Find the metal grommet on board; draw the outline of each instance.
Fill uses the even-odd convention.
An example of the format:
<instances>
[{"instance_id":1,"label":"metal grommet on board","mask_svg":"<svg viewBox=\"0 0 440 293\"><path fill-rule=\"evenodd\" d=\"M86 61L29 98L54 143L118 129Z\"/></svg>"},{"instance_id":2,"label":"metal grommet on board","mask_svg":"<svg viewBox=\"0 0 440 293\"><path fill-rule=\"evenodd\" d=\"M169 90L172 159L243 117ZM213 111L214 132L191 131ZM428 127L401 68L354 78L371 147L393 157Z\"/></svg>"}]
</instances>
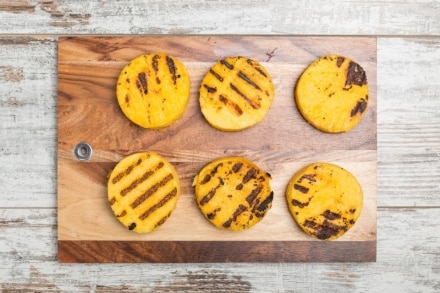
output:
<instances>
[{"instance_id":1,"label":"metal grommet on board","mask_svg":"<svg viewBox=\"0 0 440 293\"><path fill-rule=\"evenodd\" d=\"M81 161L89 160L91 157L93 152L92 148L89 143L83 142L79 142L81 143L76 144L74 148L74 154L76 158L77 159Z\"/></svg>"}]
</instances>

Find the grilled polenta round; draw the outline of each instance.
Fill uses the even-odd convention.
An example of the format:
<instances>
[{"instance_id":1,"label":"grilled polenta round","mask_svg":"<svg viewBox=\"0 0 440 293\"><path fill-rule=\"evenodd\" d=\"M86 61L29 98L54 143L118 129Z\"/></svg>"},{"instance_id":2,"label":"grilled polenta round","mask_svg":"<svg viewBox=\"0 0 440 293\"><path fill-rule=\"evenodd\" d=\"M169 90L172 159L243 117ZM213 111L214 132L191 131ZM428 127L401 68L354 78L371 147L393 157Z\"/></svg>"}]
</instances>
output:
<instances>
[{"instance_id":1,"label":"grilled polenta round","mask_svg":"<svg viewBox=\"0 0 440 293\"><path fill-rule=\"evenodd\" d=\"M324 240L332 240L341 236L351 228L355 223L360 215L363 204L363 194L361 186L355 177L346 170L339 166L329 163L314 163L307 166L295 174L289 183L286 192L286 197L289 210L298 225L308 234L316 238Z\"/></svg>"},{"instance_id":2,"label":"grilled polenta round","mask_svg":"<svg viewBox=\"0 0 440 293\"><path fill-rule=\"evenodd\" d=\"M364 115L368 104L368 86L366 74L363 68L358 64L348 58L336 55L327 55L316 60L303 72L298 81L295 90L295 98L297 106L303 117L314 127L324 132L333 133L347 132L357 125Z\"/></svg>"},{"instance_id":3,"label":"grilled polenta round","mask_svg":"<svg viewBox=\"0 0 440 293\"><path fill-rule=\"evenodd\" d=\"M190 87L190 81L189 76L185 67L179 60L163 53L150 54L142 55L130 61L121 71L117 81L116 94L119 105L126 117L134 123L142 127L150 129L157 129L169 126L181 117L185 110L189 99Z\"/></svg>"},{"instance_id":4,"label":"grilled polenta round","mask_svg":"<svg viewBox=\"0 0 440 293\"><path fill-rule=\"evenodd\" d=\"M180 185L178 177L174 167L165 159L161 156L153 152L141 152L126 157L119 162L114 168L110 174L108 181L108 198L112 210L119 221L130 230L140 233L145 233L153 231L162 225L170 216L175 207L180 195Z\"/></svg>"},{"instance_id":5,"label":"grilled polenta round","mask_svg":"<svg viewBox=\"0 0 440 293\"><path fill-rule=\"evenodd\" d=\"M262 219L272 206L273 194L270 185L270 175L262 170L252 162L242 157L225 157L213 161L205 166L194 179L195 195L197 203L201 211L210 222L219 228L235 231L243 230L251 227L258 223Z\"/></svg>"},{"instance_id":6,"label":"grilled polenta round","mask_svg":"<svg viewBox=\"0 0 440 293\"><path fill-rule=\"evenodd\" d=\"M218 129L225 131L238 131L252 126L262 121L268 112L274 98L274 86L271 78L267 70L258 62L242 56L224 58L211 67L202 80L199 92L199 101L202 113L210 125Z\"/></svg>"}]
</instances>

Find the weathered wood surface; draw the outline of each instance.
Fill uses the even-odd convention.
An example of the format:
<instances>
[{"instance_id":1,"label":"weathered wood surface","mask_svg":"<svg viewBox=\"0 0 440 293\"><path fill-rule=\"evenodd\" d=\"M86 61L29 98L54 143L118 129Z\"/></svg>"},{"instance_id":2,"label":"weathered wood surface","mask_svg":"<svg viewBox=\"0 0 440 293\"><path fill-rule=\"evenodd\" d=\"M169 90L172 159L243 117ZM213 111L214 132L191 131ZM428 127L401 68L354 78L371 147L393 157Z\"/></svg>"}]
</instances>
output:
<instances>
[{"instance_id":1,"label":"weathered wood surface","mask_svg":"<svg viewBox=\"0 0 440 293\"><path fill-rule=\"evenodd\" d=\"M85 3L81 1L27 0L12 1L2 0L0 4L0 33L9 34L139 34L218 34L287 34L380 35L440 35L439 2L430 0L406 1L364 1L360 0L348 1L307 1L263 0L221 1L199 0L186 1L172 0L151 0L147 1L135 0L122 2L93 0Z\"/></svg>"},{"instance_id":2,"label":"weathered wood surface","mask_svg":"<svg viewBox=\"0 0 440 293\"><path fill-rule=\"evenodd\" d=\"M438 231L440 214L440 115L440 48L439 1L349 1L259 1L261 5L229 4L225 1L199 1L149 1L144 4L139 1L91 1L84 3L65 1L0 1L0 157L0 264L0 287L3 291L76 292L167 292L171 290L191 292L308 292L438 292L440 288L440 235ZM354 34L382 35L378 40L378 236L376 263L306 264L233 264L91 265L61 265L57 263L56 162L57 35L80 34L190 33L199 34Z\"/></svg>"},{"instance_id":3,"label":"weathered wood surface","mask_svg":"<svg viewBox=\"0 0 440 293\"><path fill-rule=\"evenodd\" d=\"M357 261L375 261L376 242L376 167L377 163L376 82L376 39L371 37L355 38L351 37L219 36L150 36L146 37L77 37L60 38L58 46L58 232L60 261L99 262L228 262ZM148 149L161 154L175 165L180 178L182 192L175 210L165 225L152 234L139 234L131 232L121 225L110 212L106 192L107 174L124 155ZM284 194L288 182L295 172L305 165L317 161L333 162L355 174L361 184L364 196L361 216L354 227L335 242L315 241L304 233L295 224L287 207ZM246 231L238 233L218 229L205 220L195 203L192 185L195 175L206 163L223 156L245 156L272 175L271 185L274 195L272 207L260 224ZM304 69L317 58L334 52L351 58L360 64L368 74L369 104L365 116L356 128L347 133L325 134L307 124L294 105L293 92L296 81ZM172 125L159 131L150 131L131 124L121 112L115 96L115 84L121 68L133 58L150 52L166 52L183 62L189 72L192 86L189 103L182 118ZM262 122L249 129L233 133L219 131L209 126L201 114L198 102L198 88L209 67L226 56L238 56L253 58L267 68L274 82L276 96L268 114ZM78 162L71 151L81 140L90 143L93 148L93 156L88 162ZM87 250L95 252L91 257Z\"/></svg>"}]
</instances>

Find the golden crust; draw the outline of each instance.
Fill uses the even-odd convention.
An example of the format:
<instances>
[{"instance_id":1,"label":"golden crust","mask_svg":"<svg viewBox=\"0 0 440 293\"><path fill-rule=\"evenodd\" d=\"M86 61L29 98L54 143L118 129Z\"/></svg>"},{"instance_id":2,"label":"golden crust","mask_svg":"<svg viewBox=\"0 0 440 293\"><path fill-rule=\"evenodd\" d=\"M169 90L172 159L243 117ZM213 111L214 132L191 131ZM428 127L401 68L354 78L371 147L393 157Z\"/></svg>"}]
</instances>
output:
<instances>
[{"instance_id":1,"label":"golden crust","mask_svg":"<svg viewBox=\"0 0 440 293\"><path fill-rule=\"evenodd\" d=\"M210 125L218 129L225 131L238 131L252 126L262 121L268 112L274 98L274 88L271 77L265 68L258 62L245 57L237 56L225 58L213 65L203 78L200 89L199 101L202 113Z\"/></svg>"},{"instance_id":2,"label":"golden crust","mask_svg":"<svg viewBox=\"0 0 440 293\"><path fill-rule=\"evenodd\" d=\"M242 157L226 157L212 161L204 167L194 179L195 194L197 203L201 211L208 220L218 228L239 231L249 228L260 222L271 207L273 196L270 185L270 175L262 170L252 162Z\"/></svg>"},{"instance_id":3,"label":"golden crust","mask_svg":"<svg viewBox=\"0 0 440 293\"><path fill-rule=\"evenodd\" d=\"M139 233L145 233L154 231L166 221L174 210L180 195L180 185L177 173L173 166L163 157L153 152L142 152L130 155L121 160L114 168L110 174L107 182L108 194L108 198L112 211L120 222L130 230Z\"/></svg>"},{"instance_id":4,"label":"golden crust","mask_svg":"<svg viewBox=\"0 0 440 293\"><path fill-rule=\"evenodd\" d=\"M302 115L311 125L324 132L332 133L347 132L357 125L364 115L368 105L368 86L366 74L361 66L348 58L336 55L327 55L316 60L303 72L298 81L295 90L295 98L297 106Z\"/></svg>"},{"instance_id":5,"label":"golden crust","mask_svg":"<svg viewBox=\"0 0 440 293\"><path fill-rule=\"evenodd\" d=\"M185 110L189 99L190 87L190 81L189 76L185 67L179 60L163 53L150 54L142 55L130 61L121 71L118 77L116 91L117 99L121 109L127 118L139 126L150 129L157 129L169 126L181 117Z\"/></svg>"},{"instance_id":6,"label":"golden crust","mask_svg":"<svg viewBox=\"0 0 440 293\"><path fill-rule=\"evenodd\" d=\"M332 240L341 236L354 225L361 213L363 202L363 194L361 186L355 177L346 170L339 166L328 163L314 163L305 167L293 176L288 185L286 192L286 199L290 212L297 223L306 233L316 238L324 240Z\"/></svg>"}]
</instances>

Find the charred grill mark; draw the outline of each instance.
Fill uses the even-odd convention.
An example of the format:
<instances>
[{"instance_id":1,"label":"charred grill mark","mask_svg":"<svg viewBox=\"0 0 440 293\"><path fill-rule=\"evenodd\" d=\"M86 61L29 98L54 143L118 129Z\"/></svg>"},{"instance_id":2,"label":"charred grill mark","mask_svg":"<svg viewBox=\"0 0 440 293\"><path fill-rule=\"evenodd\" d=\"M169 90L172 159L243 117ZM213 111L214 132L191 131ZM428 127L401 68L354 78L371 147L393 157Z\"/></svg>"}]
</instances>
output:
<instances>
[{"instance_id":1,"label":"charred grill mark","mask_svg":"<svg viewBox=\"0 0 440 293\"><path fill-rule=\"evenodd\" d=\"M112 205L116 202L116 198L114 197L112 197L109 201L110 205Z\"/></svg>"},{"instance_id":2,"label":"charred grill mark","mask_svg":"<svg viewBox=\"0 0 440 293\"><path fill-rule=\"evenodd\" d=\"M305 179L309 181L310 182L316 182L316 174L304 174L298 181L298 183L301 183L303 179Z\"/></svg>"},{"instance_id":3,"label":"charred grill mark","mask_svg":"<svg viewBox=\"0 0 440 293\"><path fill-rule=\"evenodd\" d=\"M333 220L340 219L341 217L341 215L337 213L331 212L330 210L326 210L322 215L327 219L332 221Z\"/></svg>"},{"instance_id":4,"label":"charred grill mark","mask_svg":"<svg viewBox=\"0 0 440 293\"><path fill-rule=\"evenodd\" d=\"M141 177L136 179L127 187L121 190L120 194L122 195L120 196L124 196L134 189L140 184L149 178L154 172L158 170L164 166L164 164L163 162L159 162L159 163L153 170L149 170L144 173Z\"/></svg>"},{"instance_id":5,"label":"charred grill mark","mask_svg":"<svg viewBox=\"0 0 440 293\"><path fill-rule=\"evenodd\" d=\"M239 172L239 171L243 165L243 164L242 162L238 162L234 164L232 168L233 172L235 173Z\"/></svg>"},{"instance_id":6,"label":"charred grill mark","mask_svg":"<svg viewBox=\"0 0 440 293\"><path fill-rule=\"evenodd\" d=\"M170 217L171 213L170 213L165 216L155 224L155 228L156 228L164 224L169 217Z\"/></svg>"},{"instance_id":7,"label":"charred grill mark","mask_svg":"<svg viewBox=\"0 0 440 293\"><path fill-rule=\"evenodd\" d=\"M237 115L238 116L242 115L243 113L243 112L239 105L235 103L234 102L229 100L225 97L223 95L219 95L219 99L222 103L228 107L228 109L232 109Z\"/></svg>"},{"instance_id":8,"label":"charred grill mark","mask_svg":"<svg viewBox=\"0 0 440 293\"><path fill-rule=\"evenodd\" d=\"M125 173L120 173L114 177L113 178L112 183L115 184L118 182L124 177Z\"/></svg>"},{"instance_id":9,"label":"charred grill mark","mask_svg":"<svg viewBox=\"0 0 440 293\"><path fill-rule=\"evenodd\" d=\"M211 212L206 215L208 219L212 219L210 220L214 219L217 213L217 212L221 211L221 208L219 207L217 208L213 211Z\"/></svg>"},{"instance_id":10,"label":"charred grill mark","mask_svg":"<svg viewBox=\"0 0 440 293\"><path fill-rule=\"evenodd\" d=\"M315 221L311 220L305 220L304 224L303 222L304 227L313 228L311 229L316 229L316 228L318 225Z\"/></svg>"},{"instance_id":11,"label":"charred grill mark","mask_svg":"<svg viewBox=\"0 0 440 293\"><path fill-rule=\"evenodd\" d=\"M242 190L244 186L242 183L240 183L236 186L236 190Z\"/></svg>"},{"instance_id":12,"label":"charred grill mark","mask_svg":"<svg viewBox=\"0 0 440 293\"><path fill-rule=\"evenodd\" d=\"M205 184L210 181L211 177L211 175L209 174L207 174L200 183L201 185Z\"/></svg>"},{"instance_id":13,"label":"charred grill mark","mask_svg":"<svg viewBox=\"0 0 440 293\"><path fill-rule=\"evenodd\" d=\"M257 209L259 212L263 212L263 211L267 210L267 209L272 202L273 200L274 194L272 190L270 194L270 195L259 205Z\"/></svg>"},{"instance_id":14,"label":"charred grill mark","mask_svg":"<svg viewBox=\"0 0 440 293\"><path fill-rule=\"evenodd\" d=\"M134 168L142 163L142 159L139 159L138 161L126 168L127 169L117 175L112 179L112 183L115 184L120 181L123 177L130 174Z\"/></svg>"},{"instance_id":15,"label":"charred grill mark","mask_svg":"<svg viewBox=\"0 0 440 293\"><path fill-rule=\"evenodd\" d=\"M173 175L171 174L169 174L165 177L159 182L155 184L143 194L136 199L131 205L132 208L134 209L141 204L148 198L152 195L158 190L162 187L166 185L167 183L173 179Z\"/></svg>"},{"instance_id":16,"label":"charred grill mark","mask_svg":"<svg viewBox=\"0 0 440 293\"><path fill-rule=\"evenodd\" d=\"M358 64L352 61L351 61L347 69L346 76L346 80L344 89L350 89L352 85L356 85L361 86L367 84L367 79L366 74L362 67Z\"/></svg>"},{"instance_id":17,"label":"charred grill mark","mask_svg":"<svg viewBox=\"0 0 440 293\"><path fill-rule=\"evenodd\" d=\"M247 63L251 66L258 72L263 76L267 78L267 74L256 64L255 63L253 60L249 59L247 59Z\"/></svg>"},{"instance_id":18,"label":"charred grill mark","mask_svg":"<svg viewBox=\"0 0 440 293\"><path fill-rule=\"evenodd\" d=\"M220 63L226 66L228 69L233 70L234 68L234 66L226 61L227 60L221 60Z\"/></svg>"},{"instance_id":19,"label":"charred grill mark","mask_svg":"<svg viewBox=\"0 0 440 293\"><path fill-rule=\"evenodd\" d=\"M140 82L138 78L136 81L136 86L139 91L141 94L141 96L144 92L144 91Z\"/></svg>"},{"instance_id":20,"label":"charred grill mark","mask_svg":"<svg viewBox=\"0 0 440 293\"><path fill-rule=\"evenodd\" d=\"M250 206L252 206L254 202L258 195L262 190L263 189L262 186L257 186L256 188L252 190L250 194L246 197L246 201L248 202Z\"/></svg>"},{"instance_id":21,"label":"charred grill mark","mask_svg":"<svg viewBox=\"0 0 440 293\"><path fill-rule=\"evenodd\" d=\"M128 93L127 93L125 97L125 101L127 105L128 107L130 102L130 97Z\"/></svg>"},{"instance_id":22,"label":"charred grill mark","mask_svg":"<svg viewBox=\"0 0 440 293\"><path fill-rule=\"evenodd\" d=\"M260 105L251 99L249 98L237 88L234 84L230 83L230 88L246 101L251 107L255 109L259 109L260 107Z\"/></svg>"},{"instance_id":23,"label":"charred grill mark","mask_svg":"<svg viewBox=\"0 0 440 293\"><path fill-rule=\"evenodd\" d=\"M258 67L254 67L256 70L258 72L263 76L267 78L267 76L265 72L260 68Z\"/></svg>"},{"instance_id":24,"label":"charred grill mark","mask_svg":"<svg viewBox=\"0 0 440 293\"><path fill-rule=\"evenodd\" d=\"M262 91L260 87L255 83L247 76L241 71L239 71L238 76L243 80L249 84L256 89L260 91Z\"/></svg>"},{"instance_id":25,"label":"charred grill mark","mask_svg":"<svg viewBox=\"0 0 440 293\"><path fill-rule=\"evenodd\" d=\"M356 209L351 209L348 211L352 214L354 214L356 211Z\"/></svg>"},{"instance_id":26,"label":"charred grill mark","mask_svg":"<svg viewBox=\"0 0 440 293\"><path fill-rule=\"evenodd\" d=\"M341 226L335 225L331 223L326 220L322 225L318 226L318 228L316 232L316 236L320 239L327 239L333 236L334 236L338 235L340 231L346 231L346 227L345 226Z\"/></svg>"},{"instance_id":27,"label":"charred grill mark","mask_svg":"<svg viewBox=\"0 0 440 293\"><path fill-rule=\"evenodd\" d=\"M139 90L144 94L148 94L148 88L146 76L145 72L140 72L138 75L139 86L137 82L137 85Z\"/></svg>"},{"instance_id":28,"label":"charred grill mark","mask_svg":"<svg viewBox=\"0 0 440 293\"><path fill-rule=\"evenodd\" d=\"M340 67L344 61L346 59L343 57L338 57L336 63L337 67Z\"/></svg>"},{"instance_id":29,"label":"charred grill mark","mask_svg":"<svg viewBox=\"0 0 440 293\"><path fill-rule=\"evenodd\" d=\"M245 184L251 180L252 179L256 178L257 170L258 169L252 168L245 174L245 175L242 181L243 184Z\"/></svg>"},{"instance_id":30,"label":"charred grill mark","mask_svg":"<svg viewBox=\"0 0 440 293\"><path fill-rule=\"evenodd\" d=\"M308 193L309 189L309 188L303 186L298 184L294 184L294 189L299 191L300 192L305 194Z\"/></svg>"},{"instance_id":31,"label":"charred grill mark","mask_svg":"<svg viewBox=\"0 0 440 293\"><path fill-rule=\"evenodd\" d=\"M223 80L224 80L222 76L216 72L211 68L209 71L209 73L210 73L215 77L221 82L223 82Z\"/></svg>"},{"instance_id":32,"label":"charred grill mark","mask_svg":"<svg viewBox=\"0 0 440 293\"><path fill-rule=\"evenodd\" d=\"M152 62L152 66L156 76L156 83L159 84L161 83L161 81L158 76L159 66L159 62L158 64L160 57L159 55L155 55L154 57L153 55Z\"/></svg>"},{"instance_id":33,"label":"charred grill mark","mask_svg":"<svg viewBox=\"0 0 440 293\"><path fill-rule=\"evenodd\" d=\"M159 55L155 55L152 59L152 66L156 74L157 75L159 68L158 64L160 57Z\"/></svg>"},{"instance_id":34,"label":"charred grill mark","mask_svg":"<svg viewBox=\"0 0 440 293\"><path fill-rule=\"evenodd\" d=\"M239 116L243 114L243 112L240 107L236 104L235 103L233 108L235 111Z\"/></svg>"},{"instance_id":35,"label":"charred grill mark","mask_svg":"<svg viewBox=\"0 0 440 293\"><path fill-rule=\"evenodd\" d=\"M217 89L216 87L211 87L205 84L203 85L204 87L208 92L209 93L214 93L218 90Z\"/></svg>"},{"instance_id":36,"label":"charred grill mark","mask_svg":"<svg viewBox=\"0 0 440 293\"><path fill-rule=\"evenodd\" d=\"M205 205L207 203L214 197L217 190L220 186L221 185L217 185L217 186L209 191L208 194L203 197L200 201L200 205Z\"/></svg>"},{"instance_id":37,"label":"charred grill mark","mask_svg":"<svg viewBox=\"0 0 440 293\"><path fill-rule=\"evenodd\" d=\"M128 227L129 230L134 230L136 227L136 223L131 223Z\"/></svg>"},{"instance_id":38,"label":"charred grill mark","mask_svg":"<svg viewBox=\"0 0 440 293\"><path fill-rule=\"evenodd\" d=\"M356 105L352 110L350 114L351 116L352 117L359 113L361 114L366 110L367 106L367 101L363 99L362 99L358 101Z\"/></svg>"},{"instance_id":39,"label":"charred grill mark","mask_svg":"<svg viewBox=\"0 0 440 293\"><path fill-rule=\"evenodd\" d=\"M239 206L234 212L231 218L228 219L223 225L223 227L228 228L231 226L232 222L234 222L238 219L236 218L245 211L248 209L243 205L240 204Z\"/></svg>"},{"instance_id":40,"label":"charred grill mark","mask_svg":"<svg viewBox=\"0 0 440 293\"><path fill-rule=\"evenodd\" d=\"M341 230L342 231L346 231L347 227L346 226L342 226L336 225L326 220L321 224L316 223L313 219L311 220L307 220L303 223L304 227L310 228L314 231L313 234L319 239L323 240L328 239L339 234Z\"/></svg>"},{"instance_id":41,"label":"charred grill mark","mask_svg":"<svg viewBox=\"0 0 440 293\"><path fill-rule=\"evenodd\" d=\"M148 217L155 211L162 207L175 196L177 195L177 189L175 186L174 189L171 191L162 199L156 204L151 207L139 217L140 220L144 220Z\"/></svg>"},{"instance_id":42,"label":"charred grill mark","mask_svg":"<svg viewBox=\"0 0 440 293\"><path fill-rule=\"evenodd\" d=\"M225 97L223 95L219 95L219 99L223 104L227 105L229 100Z\"/></svg>"},{"instance_id":43,"label":"charred grill mark","mask_svg":"<svg viewBox=\"0 0 440 293\"><path fill-rule=\"evenodd\" d=\"M167 56L166 58L166 62L170 72L172 76L173 83L176 85L177 77L176 73L176 69L174 61L171 57Z\"/></svg>"},{"instance_id":44,"label":"charred grill mark","mask_svg":"<svg viewBox=\"0 0 440 293\"><path fill-rule=\"evenodd\" d=\"M122 213L116 216L119 217L124 217L127 213L125 209L123 212L122 210Z\"/></svg>"},{"instance_id":45,"label":"charred grill mark","mask_svg":"<svg viewBox=\"0 0 440 293\"><path fill-rule=\"evenodd\" d=\"M223 163L220 163L214 167L210 174L212 176L216 176L214 175L218 172L218 168L219 168L223 166Z\"/></svg>"},{"instance_id":46,"label":"charred grill mark","mask_svg":"<svg viewBox=\"0 0 440 293\"><path fill-rule=\"evenodd\" d=\"M217 190L222 184L222 180L223 179L219 178L220 182L219 183L215 188L211 189L211 191L200 200L200 204L203 205L210 201L214 196ZM207 182L213 177L217 174L219 168L223 166L223 163L219 163L211 170L210 174L207 174L203 180L202 182L208 183Z\"/></svg>"},{"instance_id":47,"label":"charred grill mark","mask_svg":"<svg viewBox=\"0 0 440 293\"><path fill-rule=\"evenodd\" d=\"M300 207L298 208L303 208L309 205L309 202L303 203L295 199L294 198L291 202L292 205L295 206Z\"/></svg>"}]
</instances>

